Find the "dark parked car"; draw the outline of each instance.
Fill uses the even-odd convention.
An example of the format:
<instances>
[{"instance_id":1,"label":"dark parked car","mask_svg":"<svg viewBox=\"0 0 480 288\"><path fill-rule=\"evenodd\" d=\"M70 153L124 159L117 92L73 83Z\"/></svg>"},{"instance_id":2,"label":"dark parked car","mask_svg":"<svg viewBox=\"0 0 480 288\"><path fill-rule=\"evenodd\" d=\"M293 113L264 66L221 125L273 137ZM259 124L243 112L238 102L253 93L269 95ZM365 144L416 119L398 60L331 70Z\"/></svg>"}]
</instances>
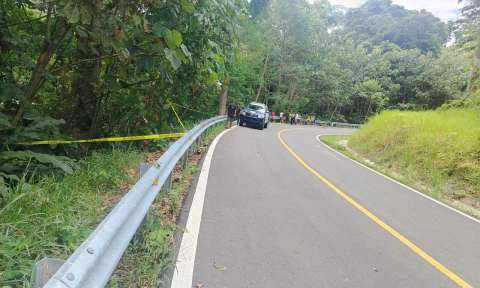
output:
<instances>
[{"instance_id":1,"label":"dark parked car","mask_svg":"<svg viewBox=\"0 0 480 288\"><path fill-rule=\"evenodd\" d=\"M268 107L264 104L260 103L252 102L245 108L240 112L240 120L239 122L240 126L246 125L248 126L252 126L256 127L261 130L268 127L269 119L269 114Z\"/></svg>"}]
</instances>

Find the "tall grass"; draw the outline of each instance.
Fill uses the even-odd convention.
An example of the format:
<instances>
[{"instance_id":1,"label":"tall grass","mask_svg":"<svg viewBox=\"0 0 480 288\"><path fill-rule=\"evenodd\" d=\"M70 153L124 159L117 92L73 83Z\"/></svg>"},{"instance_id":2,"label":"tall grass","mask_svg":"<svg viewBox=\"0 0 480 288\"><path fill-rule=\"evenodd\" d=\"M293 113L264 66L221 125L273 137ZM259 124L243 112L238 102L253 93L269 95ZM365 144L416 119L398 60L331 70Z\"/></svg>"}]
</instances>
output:
<instances>
[{"instance_id":1,"label":"tall grass","mask_svg":"<svg viewBox=\"0 0 480 288\"><path fill-rule=\"evenodd\" d=\"M46 256L66 259L87 236L106 213L127 186L136 180L128 170L136 169L143 158L143 154L135 151L115 150L107 152L95 152L90 156L82 161L82 167L70 175L66 176L62 179L48 178L40 179L38 183L34 184L23 182L8 194L4 207L0 207L0 287L30 287L29 279L34 262Z\"/></svg>"},{"instance_id":2,"label":"tall grass","mask_svg":"<svg viewBox=\"0 0 480 288\"><path fill-rule=\"evenodd\" d=\"M386 111L370 120L365 126L350 138L349 145L356 151L386 167L398 172L410 179L417 182L426 184L433 196L440 198L445 197L453 199L460 199L467 198L476 201L480 200L480 111L473 109L451 109L425 112L414 112Z\"/></svg>"}]
</instances>

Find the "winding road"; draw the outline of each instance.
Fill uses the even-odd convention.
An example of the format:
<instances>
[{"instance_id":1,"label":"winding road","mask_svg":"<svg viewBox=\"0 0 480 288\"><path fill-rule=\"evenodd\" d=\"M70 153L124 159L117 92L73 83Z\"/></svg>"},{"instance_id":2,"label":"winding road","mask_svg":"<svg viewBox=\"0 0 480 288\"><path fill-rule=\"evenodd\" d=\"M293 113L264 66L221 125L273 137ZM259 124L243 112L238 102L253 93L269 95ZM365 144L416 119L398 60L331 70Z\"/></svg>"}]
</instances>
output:
<instances>
[{"instance_id":1,"label":"winding road","mask_svg":"<svg viewBox=\"0 0 480 288\"><path fill-rule=\"evenodd\" d=\"M480 287L480 222L447 207L348 159L327 147L317 139L319 135L348 134L352 130L272 124L264 131L242 127L232 129L219 138L205 161L198 185L204 187L203 194L196 192L179 254L172 288L201 287L205 288L242 287L280 288L285 287L358 287L362 288L383 287Z\"/></svg>"}]
</instances>

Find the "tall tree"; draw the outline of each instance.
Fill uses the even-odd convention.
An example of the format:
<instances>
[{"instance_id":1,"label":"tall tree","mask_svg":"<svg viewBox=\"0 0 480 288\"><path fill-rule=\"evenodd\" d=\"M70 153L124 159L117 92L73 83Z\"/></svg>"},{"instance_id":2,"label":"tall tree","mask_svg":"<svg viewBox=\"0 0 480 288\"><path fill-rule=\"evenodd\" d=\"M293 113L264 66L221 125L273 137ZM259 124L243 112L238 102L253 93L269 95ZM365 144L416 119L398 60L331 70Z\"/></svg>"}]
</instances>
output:
<instances>
[{"instance_id":1,"label":"tall tree","mask_svg":"<svg viewBox=\"0 0 480 288\"><path fill-rule=\"evenodd\" d=\"M350 10L345 17L345 32L349 34L352 38L359 40L366 40L374 43L389 42L394 43L405 49L412 49L417 48L425 52L429 52L438 53L441 49L448 39L448 26L439 19L430 13L424 10L419 12L406 9L398 5L394 5L391 0L369 0L359 8Z\"/></svg>"}]
</instances>

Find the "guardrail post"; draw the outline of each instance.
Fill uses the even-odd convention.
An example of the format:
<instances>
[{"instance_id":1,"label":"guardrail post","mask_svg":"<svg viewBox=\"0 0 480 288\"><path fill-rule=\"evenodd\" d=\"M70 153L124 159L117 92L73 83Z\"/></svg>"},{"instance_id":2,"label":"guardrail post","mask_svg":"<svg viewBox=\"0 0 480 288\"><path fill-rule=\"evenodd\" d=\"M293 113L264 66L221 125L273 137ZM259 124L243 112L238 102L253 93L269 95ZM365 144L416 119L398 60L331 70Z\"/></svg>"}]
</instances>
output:
<instances>
[{"instance_id":1,"label":"guardrail post","mask_svg":"<svg viewBox=\"0 0 480 288\"><path fill-rule=\"evenodd\" d=\"M172 188L173 184L173 170L169 175L165 181L165 182L162 188L164 191L168 193Z\"/></svg>"},{"instance_id":2,"label":"guardrail post","mask_svg":"<svg viewBox=\"0 0 480 288\"><path fill-rule=\"evenodd\" d=\"M32 288L42 288L48 281L58 270L65 262L64 260L53 258L44 258L36 263L35 263L31 277Z\"/></svg>"},{"instance_id":3,"label":"guardrail post","mask_svg":"<svg viewBox=\"0 0 480 288\"><path fill-rule=\"evenodd\" d=\"M196 141L194 141L191 146L189 150L190 150L190 155L191 155L195 154L196 148Z\"/></svg>"},{"instance_id":4,"label":"guardrail post","mask_svg":"<svg viewBox=\"0 0 480 288\"><path fill-rule=\"evenodd\" d=\"M139 180L151 167L151 165L147 163L141 163L139 167Z\"/></svg>"},{"instance_id":5,"label":"guardrail post","mask_svg":"<svg viewBox=\"0 0 480 288\"><path fill-rule=\"evenodd\" d=\"M188 152L186 152L182 157L180 161L181 165L183 170L187 168L188 160Z\"/></svg>"},{"instance_id":6,"label":"guardrail post","mask_svg":"<svg viewBox=\"0 0 480 288\"><path fill-rule=\"evenodd\" d=\"M201 134L198 138L198 146L200 150L202 144L203 138L203 134Z\"/></svg>"},{"instance_id":7,"label":"guardrail post","mask_svg":"<svg viewBox=\"0 0 480 288\"><path fill-rule=\"evenodd\" d=\"M143 236L141 233L141 228L144 226L147 221L148 213L143 219L134 236L133 239L134 242L140 242L143 240ZM141 163L139 167L139 171L138 177L139 179L143 177L148 170L153 166L147 163Z\"/></svg>"},{"instance_id":8,"label":"guardrail post","mask_svg":"<svg viewBox=\"0 0 480 288\"><path fill-rule=\"evenodd\" d=\"M185 154L187 158L191 156L191 147L190 147L186 150Z\"/></svg>"},{"instance_id":9,"label":"guardrail post","mask_svg":"<svg viewBox=\"0 0 480 288\"><path fill-rule=\"evenodd\" d=\"M201 136L197 138L195 145L195 152L201 151L200 150L200 146L201 140L200 138Z\"/></svg>"}]
</instances>

